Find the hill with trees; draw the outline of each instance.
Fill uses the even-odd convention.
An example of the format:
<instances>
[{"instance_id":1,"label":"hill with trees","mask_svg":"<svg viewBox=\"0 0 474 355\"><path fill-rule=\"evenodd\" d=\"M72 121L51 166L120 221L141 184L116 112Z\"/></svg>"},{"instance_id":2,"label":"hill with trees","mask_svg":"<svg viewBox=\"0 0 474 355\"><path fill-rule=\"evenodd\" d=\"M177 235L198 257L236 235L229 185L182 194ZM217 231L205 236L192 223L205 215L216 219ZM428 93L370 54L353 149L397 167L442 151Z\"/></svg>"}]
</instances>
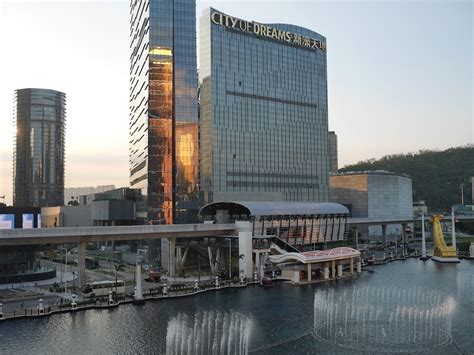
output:
<instances>
[{"instance_id":1,"label":"hill with trees","mask_svg":"<svg viewBox=\"0 0 474 355\"><path fill-rule=\"evenodd\" d=\"M442 151L421 150L417 153L412 153L386 156L378 160L372 159L343 167L339 172L374 170L386 170L394 172L407 174L412 178L413 188L413 201L425 200L431 211L449 211L452 205L461 203L461 183L464 187L464 204L472 204L470 177L474 177L474 144L463 147L452 148Z\"/></svg>"}]
</instances>

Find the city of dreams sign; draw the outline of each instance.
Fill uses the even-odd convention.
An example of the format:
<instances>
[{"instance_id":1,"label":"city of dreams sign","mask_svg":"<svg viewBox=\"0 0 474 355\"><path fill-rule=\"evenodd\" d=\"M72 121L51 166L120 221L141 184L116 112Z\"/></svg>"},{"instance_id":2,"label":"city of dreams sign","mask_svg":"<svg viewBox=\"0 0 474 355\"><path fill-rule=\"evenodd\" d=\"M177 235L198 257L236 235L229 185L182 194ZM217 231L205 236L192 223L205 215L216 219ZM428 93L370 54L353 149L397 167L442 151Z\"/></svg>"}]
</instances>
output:
<instances>
[{"instance_id":1,"label":"city of dreams sign","mask_svg":"<svg viewBox=\"0 0 474 355\"><path fill-rule=\"evenodd\" d=\"M326 52L326 43L312 38L282 30L276 29L266 25L244 20L217 12L213 12L211 15L211 21L215 24L224 26L244 32L251 33L256 35L273 39L293 44L299 46L311 49L319 49Z\"/></svg>"}]
</instances>

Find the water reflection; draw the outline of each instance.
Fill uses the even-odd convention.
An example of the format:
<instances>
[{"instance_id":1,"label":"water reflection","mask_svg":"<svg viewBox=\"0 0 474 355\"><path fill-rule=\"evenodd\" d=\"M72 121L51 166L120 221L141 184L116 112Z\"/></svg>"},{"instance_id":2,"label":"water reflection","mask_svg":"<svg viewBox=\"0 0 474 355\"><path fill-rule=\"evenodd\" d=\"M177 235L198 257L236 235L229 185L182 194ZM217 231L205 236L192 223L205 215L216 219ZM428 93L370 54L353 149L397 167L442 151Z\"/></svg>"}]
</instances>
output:
<instances>
[{"instance_id":1,"label":"water reflection","mask_svg":"<svg viewBox=\"0 0 474 355\"><path fill-rule=\"evenodd\" d=\"M445 345L451 341L451 329L453 312L456 306L454 297L436 290L429 290L418 288L372 287L368 286L362 288L355 286L341 292L331 289L316 292L314 300L314 333L318 339L352 349L382 352L381 351L399 352L424 350Z\"/></svg>"},{"instance_id":2,"label":"water reflection","mask_svg":"<svg viewBox=\"0 0 474 355\"><path fill-rule=\"evenodd\" d=\"M194 317L181 313L169 320L167 328L166 345L166 354L248 354L249 340L252 326L252 322L251 318L241 313L234 311L227 312L215 311L203 311L195 314Z\"/></svg>"}]
</instances>

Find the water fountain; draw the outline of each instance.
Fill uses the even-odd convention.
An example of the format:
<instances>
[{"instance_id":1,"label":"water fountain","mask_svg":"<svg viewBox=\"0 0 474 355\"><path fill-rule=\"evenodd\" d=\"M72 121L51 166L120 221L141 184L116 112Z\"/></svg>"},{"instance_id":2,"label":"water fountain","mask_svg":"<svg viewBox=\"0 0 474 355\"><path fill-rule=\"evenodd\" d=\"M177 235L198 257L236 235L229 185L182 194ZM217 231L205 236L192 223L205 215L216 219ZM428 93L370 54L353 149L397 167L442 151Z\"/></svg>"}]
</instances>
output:
<instances>
[{"instance_id":1,"label":"water fountain","mask_svg":"<svg viewBox=\"0 0 474 355\"><path fill-rule=\"evenodd\" d=\"M466 309L474 310L474 305L473 307L472 301L474 293L474 275L469 272L461 272L463 273L458 273L456 277L457 281L457 300L459 304L463 305Z\"/></svg>"},{"instance_id":2,"label":"water fountain","mask_svg":"<svg viewBox=\"0 0 474 355\"><path fill-rule=\"evenodd\" d=\"M168 321L166 340L166 354L247 354L252 324L251 318L238 312L205 311L196 313L193 317L180 313Z\"/></svg>"},{"instance_id":3,"label":"water fountain","mask_svg":"<svg viewBox=\"0 0 474 355\"><path fill-rule=\"evenodd\" d=\"M419 288L371 287L358 288L354 286L342 292L337 292L333 289L321 290L316 291L314 302L314 334L319 340L350 349L375 352L395 352L420 351L442 346L448 344L451 340L451 330L452 314L456 304L454 298L433 289L427 290Z\"/></svg>"}]
</instances>

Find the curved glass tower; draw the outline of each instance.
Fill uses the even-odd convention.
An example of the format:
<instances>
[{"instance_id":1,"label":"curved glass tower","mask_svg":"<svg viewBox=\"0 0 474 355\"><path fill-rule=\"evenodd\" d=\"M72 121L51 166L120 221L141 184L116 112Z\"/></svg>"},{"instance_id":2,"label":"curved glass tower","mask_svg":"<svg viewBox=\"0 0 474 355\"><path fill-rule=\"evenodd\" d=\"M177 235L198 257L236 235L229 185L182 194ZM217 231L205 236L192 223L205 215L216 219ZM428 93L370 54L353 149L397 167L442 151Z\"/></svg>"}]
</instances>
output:
<instances>
[{"instance_id":1,"label":"curved glass tower","mask_svg":"<svg viewBox=\"0 0 474 355\"><path fill-rule=\"evenodd\" d=\"M311 202L327 201L329 188L328 154L327 58L325 37L313 31L295 25L283 24L265 24L239 19L211 8L204 11L200 24L200 154L201 189L206 203L217 201L288 201Z\"/></svg>"},{"instance_id":2,"label":"curved glass tower","mask_svg":"<svg viewBox=\"0 0 474 355\"><path fill-rule=\"evenodd\" d=\"M14 143L13 172L13 206L43 207L63 205L64 201L64 169L66 98L64 93L54 90L29 88L15 91L15 97L14 120L16 128L16 139Z\"/></svg>"},{"instance_id":3,"label":"curved glass tower","mask_svg":"<svg viewBox=\"0 0 474 355\"><path fill-rule=\"evenodd\" d=\"M197 92L195 0L132 0L130 4L130 39L131 43L130 88L129 158L130 172L130 187L141 189L144 201L137 205L137 217L149 224L165 224L193 222L197 220L198 204L198 131Z\"/></svg>"}]
</instances>

